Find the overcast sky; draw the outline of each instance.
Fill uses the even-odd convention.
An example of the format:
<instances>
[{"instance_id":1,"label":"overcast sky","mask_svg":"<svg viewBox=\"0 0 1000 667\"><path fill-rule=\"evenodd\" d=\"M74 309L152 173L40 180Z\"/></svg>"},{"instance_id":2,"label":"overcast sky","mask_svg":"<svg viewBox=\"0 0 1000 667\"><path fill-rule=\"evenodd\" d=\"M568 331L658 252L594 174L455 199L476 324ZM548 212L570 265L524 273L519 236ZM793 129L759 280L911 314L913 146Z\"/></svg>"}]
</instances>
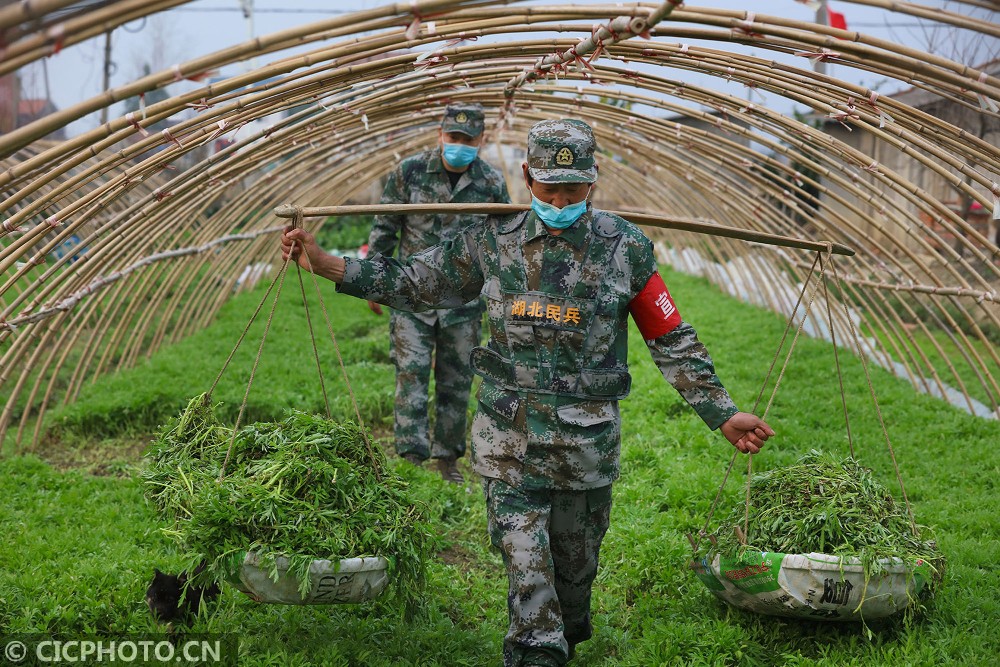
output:
<instances>
[{"instance_id":1,"label":"overcast sky","mask_svg":"<svg viewBox=\"0 0 1000 667\"><path fill-rule=\"evenodd\" d=\"M143 66L155 52L163 62L153 63L155 71L247 40L252 35L264 35L298 25L326 19L337 14L389 4L386 0L255 0L252 25L242 14L240 0L197 0L181 7L124 26L114 31L112 38L112 61L115 65L110 87L117 87L142 75ZM21 72L25 97L45 97L46 69L50 94L57 107L63 108L101 93L104 56L104 37L64 49L43 63L36 63ZM831 0L830 8L845 15L849 29L868 33L881 38L915 45L922 33L915 19L869 7ZM804 4L791 0L772 0L759 12L799 20L812 20L816 13ZM866 86L877 86L882 93L890 93L901 88L901 84L880 82L870 73L854 71L844 66L832 66L829 74ZM752 4L742 0L705 0L691 5L741 10ZM93 114L69 126L70 135L94 128L98 122L98 114ZM792 104L771 98L767 104L784 113L792 113ZM225 76L240 73L247 65L231 65L220 73ZM739 95L746 95L743 86L730 84L724 91ZM747 48L747 52L769 58L776 57L772 52ZM727 84L715 80L708 84L718 90ZM731 50L739 47L729 42L716 47ZM273 53L256 64L262 65L277 57ZM522 4L562 4L555 0ZM594 4L594 0L575 0L574 4ZM942 1L925 0L925 4L945 5ZM175 94L181 91L176 84L169 89ZM808 65L803 59L798 59L800 67ZM514 39L524 39L529 36L518 34ZM123 114L119 106L112 114Z\"/></svg>"}]
</instances>

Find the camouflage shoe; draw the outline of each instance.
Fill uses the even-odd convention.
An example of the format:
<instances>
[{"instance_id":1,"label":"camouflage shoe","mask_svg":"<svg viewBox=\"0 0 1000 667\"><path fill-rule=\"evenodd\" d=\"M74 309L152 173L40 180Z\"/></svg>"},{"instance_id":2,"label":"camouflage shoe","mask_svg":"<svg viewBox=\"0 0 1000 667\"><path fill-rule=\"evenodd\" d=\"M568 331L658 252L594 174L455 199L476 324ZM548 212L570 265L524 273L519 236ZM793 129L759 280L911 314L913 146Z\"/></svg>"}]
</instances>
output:
<instances>
[{"instance_id":1,"label":"camouflage shoe","mask_svg":"<svg viewBox=\"0 0 1000 667\"><path fill-rule=\"evenodd\" d=\"M414 453L407 453L402 455L402 458L411 464L417 467L422 467L423 462L424 460L418 455Z\"/></svg>"},{"instance_id":2,"label":"camouflage shoe","mask_svg":"<svg viewBox=\"0 0 1000 667\"><path fill-rule=\"evenodd\" d=\"M457 466L457 459L451 458L439 458L437 461L437 467L439 472L444 480L451 483L462 484L465 480L463 475Z\"/></svg>"}]
</instances>

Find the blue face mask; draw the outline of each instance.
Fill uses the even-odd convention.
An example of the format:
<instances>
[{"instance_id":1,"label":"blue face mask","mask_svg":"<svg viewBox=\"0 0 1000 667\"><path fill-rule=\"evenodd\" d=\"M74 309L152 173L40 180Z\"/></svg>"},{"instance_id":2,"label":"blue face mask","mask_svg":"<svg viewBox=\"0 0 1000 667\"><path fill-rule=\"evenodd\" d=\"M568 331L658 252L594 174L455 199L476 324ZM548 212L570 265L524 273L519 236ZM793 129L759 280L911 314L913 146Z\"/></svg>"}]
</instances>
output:
<instances>
[{"instance_id":1,"label":"blue face mask","mask_svg":"<svg viewBox=\"0 0 1000 667\"><path fill-rule=\"evenodd\" d=\"M465 167L472 163L476 158L478 153L478 147L461 144L443 143L443 157L450 166L460 168Z\"/></svg>"},{"instance_id":2,"label":"blue face mask","mask_svg":"<svg viewBox=\"0 0 1000 667\"><path fill-rule=\"evenodd\" d=\"M543 202L533 195L531 208L542 222L548 227L556 229L565 229L571 226L586 211L587 203L587 197L579 202L559 208L547 203Z\"/></svg>"}]
</instances>

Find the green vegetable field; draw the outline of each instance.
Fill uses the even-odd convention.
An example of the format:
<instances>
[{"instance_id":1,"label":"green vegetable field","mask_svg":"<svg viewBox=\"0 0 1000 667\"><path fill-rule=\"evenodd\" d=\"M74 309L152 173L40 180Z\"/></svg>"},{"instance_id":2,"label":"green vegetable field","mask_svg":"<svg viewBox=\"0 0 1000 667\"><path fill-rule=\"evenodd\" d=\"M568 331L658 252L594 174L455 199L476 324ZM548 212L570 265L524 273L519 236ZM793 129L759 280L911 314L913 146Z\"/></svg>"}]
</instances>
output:
<instances>
[{"instance_id":1,"label":"green vegetable field","mask_svg":"<svg viewBox=\"0 0 1000 667\"><path fill-rule=\"evenodd\" d=\"M995 664L1000 644L1000 598L993 589L1000 559L996 480L1000 475L1000 423L976 418L924 395L880 369L873 369L873 380L917 523L930 527L947 562L943 585L921 614L864 627L766 617L732 609L712 596L688 567L692 548L686 536L703 526L733 450L721 435L710 432L657 373L637 332L631 336L632 394L623 404L622 479L615 485L612 519L595 588L595 638L579 646L573 665L643 667L670 665L978 666ZM38 451L15 456L11 431L0 466L0 633L112 637L167 631L151 618L143 596L155 568L174 573L189 564L164 529L171 527L144 496L142 455L161 426L179 414L191 398L209 389L264 290L235 297L211 327L141 363L137 369L94 381L74 404L50 413ZM463 487L446 483L432 470L416 470L390 455L387 462L428 510L435 554L426 564L427 585L420 610L408 620L392 596L362 605L300 607L257 604L229 586L192 625L189 632L233 634L239 643L240 664L285 666L498 665L506 620L506 583L500 558L489 546L481 490L476 480ZM755 472L790 465L813 449L843 459L850 454L830 345L805 338L799 342L767 419L778 433L752 461ZM786 323L777 316L726 297L703 280L663 271L680 311L712 351L719 374L743 409L751 409ZM244 423L285 419L290 408L317 414L325 408L296 284L288 286L278 309L250 395ZM390 452L393 376L388 357L387 318L372 315L363 302L337 295L328 283L323 292L361 415L385 451ZM856 458L898 497L899 488L859 360L841 353ZM256 323L214 392L219 420L233 424L262 328ZM334 417L347 420L354 414L334 350L315 311L321 365ZM723 492L713 529L744 501L746 459L741 456Z\"/></svg>"}]
</instances>

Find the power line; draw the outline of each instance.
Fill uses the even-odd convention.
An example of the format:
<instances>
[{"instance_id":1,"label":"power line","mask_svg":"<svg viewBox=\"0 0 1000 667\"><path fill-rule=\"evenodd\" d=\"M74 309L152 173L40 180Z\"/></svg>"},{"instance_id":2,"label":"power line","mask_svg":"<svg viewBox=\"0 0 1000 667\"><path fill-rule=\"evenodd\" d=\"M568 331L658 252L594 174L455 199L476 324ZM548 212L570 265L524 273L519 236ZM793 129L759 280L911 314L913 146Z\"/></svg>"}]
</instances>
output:
<instances>
[{"instance_id":1,"label":"power line","mask_svg":"<svg viewBox=\"0 0 1000 667\"><path fill-rule=\"evenodd\" d=\"M318 9L296 8L254 8L254 13L294 14L335 14L339 15L352 13L358 10ZM180 7L170 10L176 12L227 13L242 13L243 9L236 7Z\"/></svg>"},{"instance_id":2,"label":"power line","mask_svg":"<svg viewBox=\"0 0 1000 667\"><path fill-rule=\"evenodd\" d=\"M863 28L910 28L925 27L939 25L937 22L931 21L926 22L904 23L848 23L848 31L854 27Z\"/></svg>"}]
</instances>

